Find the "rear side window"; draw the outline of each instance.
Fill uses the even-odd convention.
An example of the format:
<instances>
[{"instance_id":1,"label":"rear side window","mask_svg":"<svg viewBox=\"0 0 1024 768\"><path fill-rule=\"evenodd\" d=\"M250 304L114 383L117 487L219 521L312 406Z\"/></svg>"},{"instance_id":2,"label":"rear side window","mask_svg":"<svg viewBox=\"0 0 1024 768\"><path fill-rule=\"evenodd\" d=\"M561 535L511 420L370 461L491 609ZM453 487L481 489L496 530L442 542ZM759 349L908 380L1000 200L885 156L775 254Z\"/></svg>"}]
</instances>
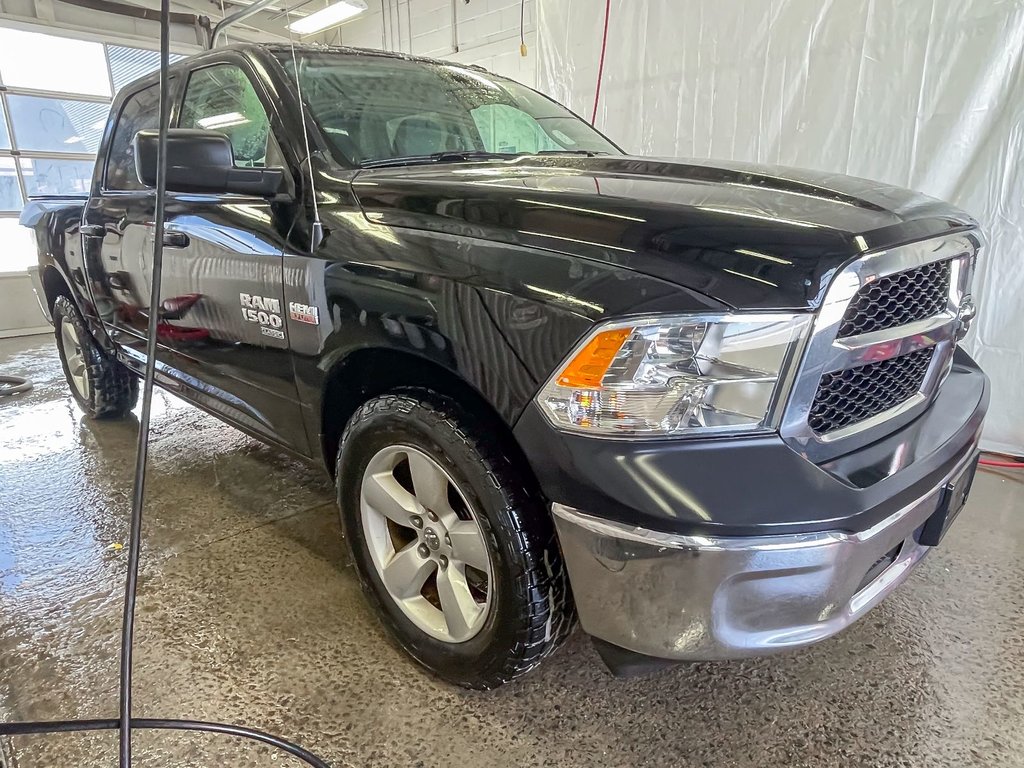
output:
<instances>
[{"instance_id":1,"label":"rear side window","mask_svg":"<svg viewBox=\"0 0 1024 768\"><path fill-rule=\"evenodd\" d=\"M283 163L271 130L269 119L249 78L239 67L232 65L215 65L195 71L188 81L178 127L216 131L224 134L230 139L236 167L256 167L279 166Z\"/></svg>"},{"instance_id":2,"label":"rear side window","mask_svg":"<svg viewBox=\"0 0 1024 768\"><path fill-rule=\"evenodd\" d=\"M137 178L133 142L136 133L145 129L155 129L159 127L159 86L155 85L138 92L125 101L112 138L108 158L104 188L112 190L141 190L145 188Z\"/></svg>"}]
</instances>

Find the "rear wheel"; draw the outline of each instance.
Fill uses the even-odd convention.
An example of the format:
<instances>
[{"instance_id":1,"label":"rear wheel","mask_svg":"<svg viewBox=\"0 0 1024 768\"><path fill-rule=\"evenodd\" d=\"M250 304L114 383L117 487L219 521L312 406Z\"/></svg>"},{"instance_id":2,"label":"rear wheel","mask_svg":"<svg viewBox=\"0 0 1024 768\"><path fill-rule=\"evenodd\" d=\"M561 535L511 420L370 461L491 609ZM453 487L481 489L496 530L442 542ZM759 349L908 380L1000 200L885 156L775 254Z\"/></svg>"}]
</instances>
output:
<instances>
[{"instance_id":1,"label":"rear wheel","mask_svg":"<svg viewBox=\"0 0 1024 768\"><path fill-rule=\"evenodd\" d=\"M58 296L53 305L53 316L57 345L63 368L73 396L88 417L98 419L115 419L125 417L136 404L138 396L138 380L128 369L106 354L99 348L71 300L64 296Z\"/></svg>"},{"instance_id":2,"label":"rear wheel","mask_svg":"<svg viewBox=\"0 0 1024 768\"><path fill-rule=\"evenodd\" d=\"M470 688L492 688L528 671L554 650L570 632L575 621L572 600L550 517L535 494L529 493L514 462L472 415L452 400L424 390L409 390L372 399L358 409L343 434L338 460L338 494L344 528L366 593L392 636L416 660L450 682Z\"/></svg>"}]
</instances>

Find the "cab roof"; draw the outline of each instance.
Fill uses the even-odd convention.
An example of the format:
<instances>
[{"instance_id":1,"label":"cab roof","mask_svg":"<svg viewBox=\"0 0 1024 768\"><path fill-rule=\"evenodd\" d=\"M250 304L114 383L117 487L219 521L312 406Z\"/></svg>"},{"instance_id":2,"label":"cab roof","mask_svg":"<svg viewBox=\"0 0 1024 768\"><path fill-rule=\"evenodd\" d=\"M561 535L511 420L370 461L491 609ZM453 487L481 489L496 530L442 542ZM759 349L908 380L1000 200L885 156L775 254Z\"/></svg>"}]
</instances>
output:
<instances>
[{"instance_id":1,"label":"cab roof","mask_svg":"<svg viewBox=\"0 0 1024 768\"><path fill-rule=\"evenodd\" d=\"M481 66L401 53L347 46L303 43L259 43L247 42L221 46L186 57L171 64L168 69L169 74L174 74L189 70L206 59L227 51L259 56L272 56L293 50L304 53L326 53L363 58L380 58L443 66L456 66L489 74L493 74ZM159 81L159 72L153 72L130 82L121 88L115 96L114 102L122 101L125 95L133 93Z\"/></svg>"}]
</instances>

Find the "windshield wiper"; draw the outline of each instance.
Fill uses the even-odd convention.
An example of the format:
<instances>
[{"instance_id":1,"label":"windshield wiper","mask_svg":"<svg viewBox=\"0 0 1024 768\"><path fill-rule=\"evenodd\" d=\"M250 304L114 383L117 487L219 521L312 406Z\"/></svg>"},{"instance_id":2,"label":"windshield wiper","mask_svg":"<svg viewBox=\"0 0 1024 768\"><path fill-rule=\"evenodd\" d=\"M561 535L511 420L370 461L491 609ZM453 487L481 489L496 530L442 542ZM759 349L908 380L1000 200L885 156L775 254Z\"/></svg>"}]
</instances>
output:
<instances>
[{"instance_id":1,"label":"windshield wiper","mask_svg":"<svg viewBox=\"0 0 1024 768\"><path fill-rule=\"evenodd\" d=\"M367 160L361 163L361 168L374 168L404 166L417 164L467 162L478 160L497 159L504 159L527 156L532 153L490 152L482 150L450 150L425 155L405 156ZM593 157L609 153L586 150L565 150L542 150L531 154L540 155L575 155Z\"/></svg>"},{"instance_id":2,"label":"windshield wiper","mask_svg":"<svg viewBox=\"0 0 1024 768\"><path fill-rule=\"evenodd\" d=\"M560 150L540 150L535 154L542 155L578 155L590 157L594 157L607 154L609 153L587 150L576 150L562 149Z\"/></svg>"},{"instance_id":3,"label":"windshield wiper","mask_svg":"<svg viewBox=\"0 0 1024 768\"><path fill-rule=\"evenodd\" d=\"M498 153L479 150L454 150L423 155L395 157L364 161L360 166L364 168L373 168L399 166L427 163L465 162L483 159L504 159L517 156L512 153Z\"/></svg>"}]
</instances>

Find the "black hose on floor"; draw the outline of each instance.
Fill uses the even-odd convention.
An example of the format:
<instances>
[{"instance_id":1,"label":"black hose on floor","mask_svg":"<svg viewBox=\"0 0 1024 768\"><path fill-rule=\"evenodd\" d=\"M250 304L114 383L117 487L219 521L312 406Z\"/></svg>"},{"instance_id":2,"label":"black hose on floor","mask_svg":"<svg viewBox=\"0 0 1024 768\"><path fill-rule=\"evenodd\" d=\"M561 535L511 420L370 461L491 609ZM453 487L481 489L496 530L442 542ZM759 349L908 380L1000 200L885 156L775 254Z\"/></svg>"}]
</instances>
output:
<instances>
[{"instance_id":1,"label":"black hose on floor","mask_svg":"<svg viewBox=\"0 0 1024 768\"><path fill-rule=\"evenodd\" d=\"M287 753L315 768L331 768L328 763L302 747L275 735L241 726L200 721L169 719L131 718L128 730L173 730L215 733L246 738L264 743ZM119 719L94 719L87 720L47 721L0 724L0 735L34 735L120 729Z\"/></svg>"},{"instance_id":2,"label":"black hose on floor","mask_svg":"<svg viewBox=\"0 0 1024 768\"><path fill-rule=\"evenodd\" d=\"M131 734L134 729L175 730L209 732L252 739L279 749L316 768L331 768L324 760L301 747L280 737L261 731L240 726L189 720L133 718L131 712L134 624L150 426L152 394L154 384L158 317L155 311L149 317L146 342L147 356L143 388L143 399L137 448L130 525L120 661L119 719L106 719L0 723L0 736L107 730L119 730L119 768L131 768ZM169 0L161 0L160 69L160 120L152 276L150 307L159 307L163 254L164 208L166 189L166 155L170 102L167 70L169 63Z\"/></svg>"},{"instance_id":3,"label":"black hose on floor","mask_svg":"<svg viewBox=\"0 0 1024 768\"><path fill-rule=\"evenodd\" d=\"M33 388L33 384L29 379L21 377L0 375L0 396L8 396L25 393L29 391Z\"/></svg>"}]
</instances>

